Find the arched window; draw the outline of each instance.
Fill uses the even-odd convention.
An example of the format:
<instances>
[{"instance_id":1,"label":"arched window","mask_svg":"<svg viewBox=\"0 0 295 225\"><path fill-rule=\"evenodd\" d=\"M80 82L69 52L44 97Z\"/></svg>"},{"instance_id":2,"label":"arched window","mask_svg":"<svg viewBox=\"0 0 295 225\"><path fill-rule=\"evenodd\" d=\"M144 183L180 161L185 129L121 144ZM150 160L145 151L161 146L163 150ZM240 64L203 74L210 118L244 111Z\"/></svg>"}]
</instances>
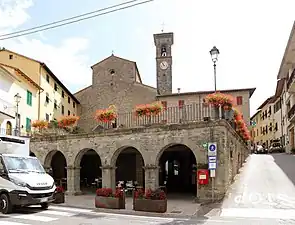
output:
<instances>
[{"instance_id":1,"label":"arched window","mask_svg":"<svg viewBox=\"0 0 295 225\"><path fill-rule=\"evenodd\" d=\"M12 135L12 125L10 121L7 121L6 126L6 135Z\"/></svg>"}]
</instances>

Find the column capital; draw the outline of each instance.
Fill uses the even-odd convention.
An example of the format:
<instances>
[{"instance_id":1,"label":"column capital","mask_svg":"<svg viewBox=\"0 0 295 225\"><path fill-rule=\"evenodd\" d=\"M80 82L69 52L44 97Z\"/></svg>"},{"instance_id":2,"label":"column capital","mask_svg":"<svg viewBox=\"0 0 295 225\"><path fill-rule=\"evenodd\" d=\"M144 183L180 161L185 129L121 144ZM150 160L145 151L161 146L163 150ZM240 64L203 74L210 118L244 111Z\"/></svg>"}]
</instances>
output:
<instances>
[{"instance_id":1,"label":"column capital","mask_svg":"<svg viewBox=\"0 0 295 225\"><path fill-rule=\"evenodd\" d=\"M143 169L148 170L155 170L161 168L159 166L151 164L147 164L146 166L143 166Z\"/></svg>"},{"instance_id":2,"label":"column capital","mask_svg":"<svg viewBox=\"0 0 295 225\"><path fill-rule=\"evenodd\" d=\"M109 165L103 165L105 166L101 166L99 167L103 170L114 170L118 167L116 167Z\"/></svg>"},{"instance_id":3,"label":"column capital","mask_svg":"<svg viewBox=\"0 0 295 225\"><path fill-rule=\"evenodd\" d=\"M68 166L64 168L68 169L66 170L80 170L81 168L82 167Z\"/></svg>"}]
</instances>

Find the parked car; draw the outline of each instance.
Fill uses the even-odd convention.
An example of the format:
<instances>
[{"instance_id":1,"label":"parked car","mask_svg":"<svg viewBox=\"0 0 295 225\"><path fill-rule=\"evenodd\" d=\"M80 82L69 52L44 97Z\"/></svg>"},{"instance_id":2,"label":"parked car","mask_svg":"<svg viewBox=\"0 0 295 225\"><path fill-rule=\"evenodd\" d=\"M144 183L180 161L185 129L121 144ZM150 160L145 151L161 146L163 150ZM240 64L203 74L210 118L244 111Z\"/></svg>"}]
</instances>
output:
<instances>
[{"instance_id":1,"label":"parked car","mask_svg":"<svg viewBox=\"0 0 295 225\"><path fill-rule=\"evenodd\" d=\"M262 145L257 145L256 148L255 153L258 154L267 154L268 153L268 149L263 147Z\"/></svg>"},{"instance_id":2,"label":"parked car","mask_svg":"<svg viewBox=\"0 0 295 225\"><path fill-rule=\"evenodd\" d=\"M270 149L269 147L269 152L272 153L278 153L276 152L280 153L284 152L284 148L281 146L280 142L273 142L271 145Z\"/></svg>"}]
</instances>

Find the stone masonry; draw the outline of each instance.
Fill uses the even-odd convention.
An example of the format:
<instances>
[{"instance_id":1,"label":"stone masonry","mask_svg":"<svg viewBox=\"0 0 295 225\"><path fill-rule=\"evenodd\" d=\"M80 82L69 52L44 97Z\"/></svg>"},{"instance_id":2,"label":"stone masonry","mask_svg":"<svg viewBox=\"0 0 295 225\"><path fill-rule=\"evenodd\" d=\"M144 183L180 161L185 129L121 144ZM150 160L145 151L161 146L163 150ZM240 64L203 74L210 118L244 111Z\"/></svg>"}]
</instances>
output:
<instances>
[{"instance_id":1,"label":"stone masonry","mask_svg":"<svg viewBox=\"0 0 295 225\"><path fill-rule=\"evenodd\" d=\"M158 188L159 160L163 152L168 148L176 144L181 144L187 146L194 154L198 164L207 164L207 151L202 146L203 143L213 140L218 144L218 167L216 172L215 185L215 197L219 198L223 196L226 190L248 153L247 147L231 126L224 120L212 122L195 122L184 124L162 125L153 125L149 127L104 130L99 133L87 133L74 135L54 136L44 136L32 138L30 147L32 152L38 157L45 167L50 167L52 157L58 150L65 156L67 164L67 190L68 194L78 194L80 191L80 162L83 155L87 150L92 149L100 156L102 173L102 186L115 188L115 170L116 160L120 153L128 147L134 147L140 152L144 163L143 167L145 172L145 184L146 188ZM198 188L198 196L201 200L211 198L211 184L204 186ZM236 160L239 154L240 160Z\"/></svg>"}]
</instances>

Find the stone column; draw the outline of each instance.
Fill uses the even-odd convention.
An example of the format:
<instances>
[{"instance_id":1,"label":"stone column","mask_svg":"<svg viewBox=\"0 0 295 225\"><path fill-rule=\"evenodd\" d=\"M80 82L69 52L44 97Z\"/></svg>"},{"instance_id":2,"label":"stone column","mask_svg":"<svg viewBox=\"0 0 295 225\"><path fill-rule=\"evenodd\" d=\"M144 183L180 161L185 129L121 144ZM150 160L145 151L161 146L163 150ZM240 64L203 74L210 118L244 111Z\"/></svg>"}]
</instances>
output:
<instances>
[{"instance_id":1,"label":"stone column","mask_svg":"<svg viewBox=\"0 0 295 225\"><path fill-rule=\"evenodd\" d=\"M67 172L67 189L66 194L69 195L77 195L82 194L81 190L80 189L80 171L81 167L68 166L67 168L66 166Z\"/></svg>"},{"instance_id":2,"label":"stone column","mask_svg":"<svg viewBox=\"0 0 295 225\"><path fill-rule=\"evenodd\" d=\"M155 165L148 165L144 167L143 167L145 171L145 188L147 189L152 188L150 189L155 189L159 187L159 167Z\"/></svg>"},{"instance_id":3,"label":"stone column","mask_svg":"<svg viewBox=\"0 0 295 225\"><path fill-rule=\"evenodd\" d=\"M102 188L110 188L115 189L116 187L116 178L115 173L116 167L110 166L111 165L108 165L100 167L102 171Z\"/></svg>"},{"instance_id":4,"label":"stone column","mask_svg":"<svg viewBox=\"0 0 295 225\"><path fill-rule=\"evenodd\" d=\"M140 186L143 186L143 160L141 154L136 154L136 180Z\"/></svg>"}]
</instances>

